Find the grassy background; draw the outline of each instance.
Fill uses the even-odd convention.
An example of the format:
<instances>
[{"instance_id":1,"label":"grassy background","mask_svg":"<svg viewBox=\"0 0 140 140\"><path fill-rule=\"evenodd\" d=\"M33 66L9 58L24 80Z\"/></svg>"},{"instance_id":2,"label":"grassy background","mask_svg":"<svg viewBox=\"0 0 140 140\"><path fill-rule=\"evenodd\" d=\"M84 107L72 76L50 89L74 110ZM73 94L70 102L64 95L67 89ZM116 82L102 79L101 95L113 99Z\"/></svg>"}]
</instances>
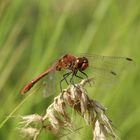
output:
<instances>
[{"instance_id":1,"label":"grassy background","mask_svg":"<svg viewBox=\"0 0 140 140\"><path fill-rule=\"evenodd\" d=\"M78 0L27 0L13 0L15 1L7 0L1 0L0 3L0 102L1 106L0 113L0 140L14 140L15 138L22 139L16 129L18 121L17 116L34 113L42 113L51 102L51 98L45 99L38 94L31 95L4 124L2 124L3 120L22 102L25 97L18 95L21 89L25 83L46 69L49 65L52 62L67 52L79 54L82 53L124 56L128 56L134 59L136 63L136 66L132 72L128 71L121 78L120 82L109 93L102 96L99 92L93 97L99 100L102 104L108 108L108 114L117 128L117 133L122 140L136 140L140 139L140 100L140 73L139 75L140 68L139 64L140 62L140 0L88 0L84 1ZM80 135L74 134L72 136L73 140L88 139L92 139L92 133L89 128L85 127L87 129L82 129ZM48 139L56 139L50 135L41 135L39 140ZM63 137L63 139L67 139L67 137Z\"/></svg>"}]
</instances>

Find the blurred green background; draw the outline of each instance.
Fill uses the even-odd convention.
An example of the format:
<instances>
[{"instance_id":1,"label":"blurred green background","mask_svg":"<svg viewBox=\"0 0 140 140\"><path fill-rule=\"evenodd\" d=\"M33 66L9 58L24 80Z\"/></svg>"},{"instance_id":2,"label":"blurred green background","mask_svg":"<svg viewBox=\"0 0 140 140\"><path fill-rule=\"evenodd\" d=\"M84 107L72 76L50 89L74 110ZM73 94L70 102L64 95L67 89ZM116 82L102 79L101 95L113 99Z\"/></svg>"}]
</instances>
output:
<instances>
[{"instance_id":1,"label":"blurred green background","mask_svg":"<svg viewBox=\"0 0 140 140\"><path fill-rule=\"evenodd\" d=\"M115 125L116 127L115 131L122 140L140 140L140 73L139 75L140 67L139 65L140 61L140 0L86 0L84 1L78 0L13 0L15 1L8 0L1 0L0 3L0 103L1 107L0 112L0 140L4 140L27 139L20 136L17 130L17 125L18 121L17 116L35 113L43 114L46 108L51 102L51 98L46 99L39 94L34 94L27 99L24 104L19 107L14 114L11 115L4 124L4 119L22 102L27 95L23 96L19 95L21 88L30 80L44 70L53 62L63 54L68 53L80 54L81 53L120 56L127 56L133 58L136 63L133 71L129 71L121 77L119 84L116 84L115 87L102 97L103 94L97 93L94 97L108 109L107 113ZM72 140L78 140L92 139L92 134L91 129L85 126L86 129L82 129L80 134L72 134ZM39 137L40 140L47 139L58 139L47 134ZM61 139L68 139L66 136Z\"/></svg>"}]
</instances>

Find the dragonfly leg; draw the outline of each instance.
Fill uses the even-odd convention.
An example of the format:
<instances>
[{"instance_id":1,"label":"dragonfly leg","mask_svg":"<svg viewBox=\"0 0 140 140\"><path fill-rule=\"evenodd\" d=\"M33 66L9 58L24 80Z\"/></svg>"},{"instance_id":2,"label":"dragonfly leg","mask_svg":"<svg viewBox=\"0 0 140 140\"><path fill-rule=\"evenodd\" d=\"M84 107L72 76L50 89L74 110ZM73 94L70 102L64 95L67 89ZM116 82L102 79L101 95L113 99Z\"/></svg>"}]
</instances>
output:
<instances>
[{"instance_id":1,"label":"dragonfly leg","mask_svg":"<svg viewBox=\"0 0 140 140\"><path fill-rule=\"evenodd\" d=\"M62 82L65 80L68 85L69 85L69 84L66 78L71 74L73 73L71 72L66 73L64 74L62 79L60 81L60 88L62 93Z\"/></svg>"},{"instance_id":2,"label":"dragonfly leg","mask_svg":"<svg viewBox=\"0 0 140 140\"><path fill-rule=\"evenodd\" d=\"M73 77L77 75L76 74L72 74L72 76L70 80L70 82L73 86L74 84Z\"/></svg>"},{"instance_id":3,"label":"dragonfly leg","mask_svg":"<svg viewBox=\"0 0 140 140\"><path fill-rule=\"evenodd\" d=\"M71 80L70 78L70 83L74 85L73 77L75 77L73 76L77 77L81 79L85 79L84 78L78 75L77 74L78 70L76 70L72 75ZM88 78L87 74L81 71L80 72L86 76Z\"/></svg>"},{"instance_id":4,"label":"dragonfly leg","mask_svg":"<svg viewBox=\"0 0 140 140\"><path fill-rule=\"evenodd\" d=\"M82 71L79 71L84 75L85 75L88 80L88 75Z\"/></svg>"},{"instance_id":5,"label":"dragonfly leg","mask_svg":"<svg viewBox=\"0 0 140 140\"><path fill-rule=\"evenodd\" d=\"M88 75L82 71L79 71L84 75L85 75L88 80ZM90 87L91 85L90 80L89 82Z\"/></svg>"},{"instance_id":6,"label":"dragonfly leg","mask_svg":"<svg viewBox=\"0 0 140 140\"><path fill-rule=\"evenodd\" d=\"M76 74L75 76L81 79L85 79L84 78Z\"/></svg>"},{"instance_id":7,"label":"dragonfly leg","mask_svg":"<svg viewBox=\"0 0 140 140\"><path fill-rule=\"evenodd\" d=\"M84 78L77 75L77 70L76 72L72 74L72 76L70 80L70 82L74 87L79 89L79 87L75 85L74 81L73 80L74 75L75 76L81 79L82 79Z\"/></svg>"}]
</instances>

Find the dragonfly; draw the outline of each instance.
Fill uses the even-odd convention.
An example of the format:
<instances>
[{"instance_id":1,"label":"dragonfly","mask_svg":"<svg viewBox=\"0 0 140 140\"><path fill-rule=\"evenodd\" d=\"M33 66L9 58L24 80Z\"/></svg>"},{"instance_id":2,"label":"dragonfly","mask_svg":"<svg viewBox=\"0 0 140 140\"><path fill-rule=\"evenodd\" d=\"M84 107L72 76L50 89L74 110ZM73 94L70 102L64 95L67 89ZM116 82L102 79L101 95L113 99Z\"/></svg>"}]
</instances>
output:
<instances>
[{"instance_id":1,"label":"dragonfly","mask_svg":"<svg viewBox=\"0 0 140 140\"><path fill-rule=\"evenodd\" d=\"M25 94L27 92L39 81L44 77L54 71L60 71L64 70L64 71L68 70L69 71L64 74L63 74L62 78L60 81L60 88L62 92L62 82L65 81L69 86L69 83L73 84L74 86L73 77L77 77L81 79L83 79L83 78L84 75L87 79L88 77L88 76L85 71L86 70L90 67L91 67L93 73L95 73L98 75L97 77L101 75L106 75L108 78L111 77L110 79L117 76L122 70L126 66L134 62L131 58L126 57L108 56L102 56L93 54L93 55L82 56L78 57L71 54L66 54L61 57L53 64L47 69L45 71L25 85L21 91L21 94ZM82 75L83 73L83 76L80 76L78 75L79 71ZM67 79L71 74L71 77L69 81ZM120 68L121 66L121 70Z\"/></svg>"}]
</instances>

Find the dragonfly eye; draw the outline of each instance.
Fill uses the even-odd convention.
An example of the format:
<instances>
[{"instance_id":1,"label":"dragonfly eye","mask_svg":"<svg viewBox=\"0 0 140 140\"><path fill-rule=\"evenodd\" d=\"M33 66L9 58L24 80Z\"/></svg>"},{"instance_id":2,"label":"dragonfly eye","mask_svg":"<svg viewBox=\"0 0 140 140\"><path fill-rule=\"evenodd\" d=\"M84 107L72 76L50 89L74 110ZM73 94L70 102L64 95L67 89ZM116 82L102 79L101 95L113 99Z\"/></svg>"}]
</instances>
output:
<instances>
[{"instance_id":1,"label":"dragonfly eye","mask_svg":"<svg viewBox=\"0 0 140 140\"><path fill-rule=\"evenodd\" d=\"M81 68L82 71L86 69L89 65L88 63L88 59L84 57L82 58L83 60Z\"/></svg>"}]
</instances>

